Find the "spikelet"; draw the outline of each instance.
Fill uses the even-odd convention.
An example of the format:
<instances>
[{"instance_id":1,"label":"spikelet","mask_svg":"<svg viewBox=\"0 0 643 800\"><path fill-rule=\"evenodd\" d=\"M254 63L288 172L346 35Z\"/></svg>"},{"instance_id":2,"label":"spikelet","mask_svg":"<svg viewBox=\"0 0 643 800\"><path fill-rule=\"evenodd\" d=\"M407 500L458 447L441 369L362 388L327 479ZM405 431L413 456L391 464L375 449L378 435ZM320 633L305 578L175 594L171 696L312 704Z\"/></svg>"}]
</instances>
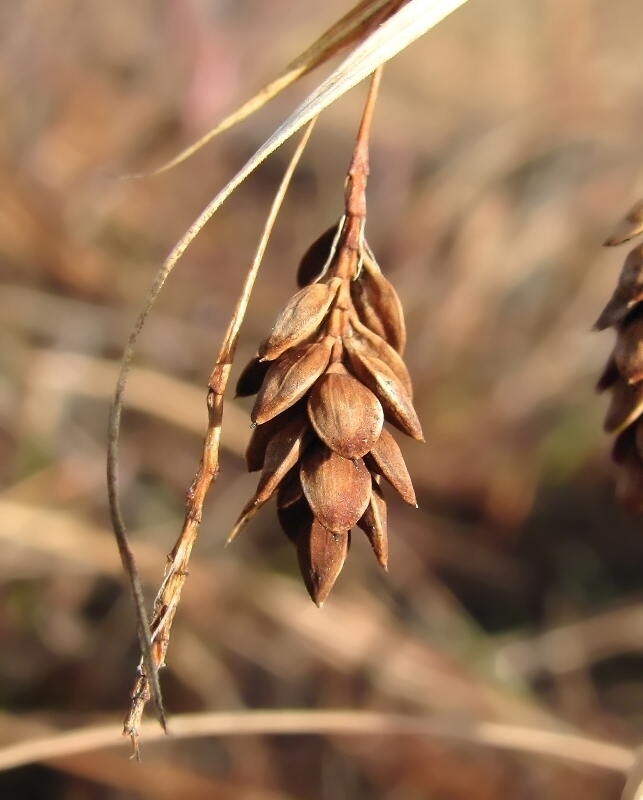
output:
<instances>
[{"instance_id":1,"label":"spikelet","mask_svg":"<svg viewBox=\"0 0 643 800\"><path fill-rule=\"evenodd\" d=\"M613 326L616 330L616 344L597 386L598 392L611 390L611 397L604 423L605 432L617 434L612 453L613 459L619 467L616 489L617 496L626 510L633 514L643 510L643 244L634 248L626 258L614 292L595 324L595 329L602 330ZM604 245L617 246L643 233L643 201L638 201Z\"/></svg>"},{"instance_id":2,"label":"spikelet","mask_svg":"<svg viewBox=\"0 0 643 800\"><path fill-rule=\"evenodd\" d=\"M349 548L351 528L358 526L366 533L379 563L386 569L388 557L386 501L379 483L382 476L409 504L416 505L415 493L398 444L384 425L386 421L419 441L423 433L412 403L411 379L401 357L406 338L402 307L393 286L382 275L365 243L359 252L345 244L348 237L344 220L321 235L304 254L297 275L300 291L288 302L273 329L239 379L237 396L258 395L251 416L255 425L246 454L249 471L262 470L256 493L245 507L233 531L233 537L271 496L276 496L280 525L296 549L300 570L310 597L320 606L327 597L343 565Z\"/></svg>"}]
</instances>

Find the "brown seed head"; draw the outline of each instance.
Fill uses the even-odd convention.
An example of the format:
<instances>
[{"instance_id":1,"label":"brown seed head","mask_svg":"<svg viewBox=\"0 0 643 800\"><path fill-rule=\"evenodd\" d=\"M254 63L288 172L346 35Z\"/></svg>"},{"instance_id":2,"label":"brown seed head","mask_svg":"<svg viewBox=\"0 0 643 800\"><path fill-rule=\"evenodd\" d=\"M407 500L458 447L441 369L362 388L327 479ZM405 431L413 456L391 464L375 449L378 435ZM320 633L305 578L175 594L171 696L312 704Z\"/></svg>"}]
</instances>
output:
<instances>
[{"instance_id":1,"label":"brown seed head","mask_svg":"<svg viewBox=\"0 0 643 800\"><path fill-rule=\"evenodd\" d=\"M613 447L612 457L619 467L616 489L617 496L627 511L639 514L643 509L643 245L639 245L630 252L626 259L613 294L594 327L600 330L612 326L616 328L616 342L614 350L597 384L597 391L611 390L611 397L604 424L605 432L618 434ZM639 201L631 210L612 236L604 244L611 246L619 244L643 232L643 201Z\"/></svg>"},{"instance_id":2,"label":"brown seed head","mask_svg":"<svg viewBox=\"0 0 643 800\"><path fill-rule=\"evenodd\" d=\"M355 246L355 231L347 217L339 234L337 226L328 229L308 250L299 266L298 283L303 286L281 312L273 330L239 379L238 395L258 393L251 416L256 425L245 455L249 470L262 470L256 493L243 510L233 532L235 536L263 503L276 494L280 526L295 546L300 570L312 599L321 606L341 570L348 551L351 528L357 525L365 532L380 565L387 568L388 552L386 501L379 484L382 475L409 504L417 505L414 490L398 444L383 426L385 419L415 439L422 440L422 430L412 403L412 383L401 356L406 338L402 309L393 287L382 275L365 243Z\"/></svg>"}]
</instances>

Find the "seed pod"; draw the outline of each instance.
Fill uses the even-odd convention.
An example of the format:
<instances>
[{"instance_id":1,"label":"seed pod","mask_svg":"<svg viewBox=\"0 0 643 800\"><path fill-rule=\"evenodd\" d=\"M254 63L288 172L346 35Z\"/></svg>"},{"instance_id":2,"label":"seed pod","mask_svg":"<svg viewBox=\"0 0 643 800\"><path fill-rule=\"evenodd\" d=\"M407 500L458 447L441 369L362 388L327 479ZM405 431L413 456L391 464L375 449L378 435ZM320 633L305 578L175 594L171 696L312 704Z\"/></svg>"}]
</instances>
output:
<instances>
[{"instance_id":1,"label":"seed pod","mask_svg":"<svg viewBox=\"0 0 643 800\"><path fill-rule=\"evenodd\" d=\"M424 442L421 426L411 400L402 384L394 373L381 359L369 356L363 353L353 353L347 348L353 369L358 378L375 394L382 404L386 419L413 438Z\"/></svg>"},{"instance_id":2,"label":"seed pod","mask_svg":"<svg viewBox=\"0 0 643 800\"><path fill-rule=\"evenodd\" d=\"M413 396L412 382L405 364L400 356L387 342L360 323L356 316L352 316L348 335L342 337L343 343L349 353L354 357L359 358L363 355L379 358L390 368L402 384L411 400Z\"/></svg>"},{"instance_id":3,"label":"seed pod","mask_svg":"<svg viewBox=\"0 0 643 800\"><path fill-rule=\"evenodd\" d=\"M298 419L305 423L307 416L305 402L300 402L263 424L259 424L254 426L245 454L248 472L260 471L264 465L266 450L270 441L277 432L293 420Z\"/></svg>"},{"instance_id":4,"label":"seed pod","mask_svg":"<svg viewBox=\"0 0 643 800\"><path fill-rule=\"evenodd\" d=\"M269 360L274 360L287 350L305 341L316 331L329 311L340 284L339 279L334 279L327 283L318 283L305 287L295 294L280 314L270 335L259 347L259 357Z\"/></svg>"},{"instance_id":5,"label":"seed pod","mask_svg":"<svg viewBox=\"0 0 643 800\"><path fill-rule=\"evenodd\" d=\"M635 304L643 300L643 244L633 249L626 258L615 291L593 327L600 331L618 324L623 321Z\"/></svg>"},{"instance_id":6,"label":"seed pod","mask_svg":"<svg viewBox=\"0 0 643 800\"><path fill-rule=\"evenodd\" d=\"M633 384L628 384L620 377L612 387L612 396L604 423L604 430L608 433L619 433L632 423L643 411L643 383Z\"/></svg>"},{"instance_id":7,"label":"seed pod","mask_svg":"<svg viewBox=\"0 0 643 800\"><path fill-rule=\"evenodd\" d=\"M388 553L387 524L387 507L380 487L373 480L371 497L367 508L364 514L357 524L366 534L378 561L383 568L387 571Z\"/></svg>"},{"instance_id":8,"label":"seed pod","mask_svg":"<svg viewBox=\"0 0 643 800\"><path fill-rule=\"evenodd\" d=\"M307 419L293 419L276 433L267 446L263 471L256 492L258 502L264 502L271 497L281 481L300 459L313 434Z\"/></svg>"},{"instance_id":9,"label":"seed pod","mask_svg":"<svg viewBox=\"0 0 643 800\"><path fill-rule=\"evenodd\" d=\"M270 366L270 362L261 360L257 354L248 363L242 371L238 379L235 392L235 398L252 396L258 392Z\"/></svg>"},{"instance_id":10,"label":"seed pod","mask_svg":"<svg viewBox=\"0 0 643 800\"><path fill-rule=\"evenodd\" d=\"M596 384L596 392L603 392L609 388L619 379L620 375L614 357L613 353L608 360L603 372Z\"/></svg>"},{"instance_id":11,"label":"seed pod","mask_svg":"<svg viewBox=\"0 0 643 800\"><path fill-rule=\"evenodd\" d=\"M374 394L355 378L349 374L344 367L334 363L314 385L308 397L307 405L309 418L316 433L327 446L345 459L359 458L366 454L377 440L381 432L384 418L382 406Z\"/></svg>"},{"instance_id":12,"label":"seed pod","mask_svg":"<svg viewBox=\"0 0 643 800\"><path fill-rule=\"evenodd\" d=\"M343 458L319 441L309 448L301 461L300 476L303 491L314 515L321 525L331 531L338 532L350 530L364 514L370 498L371 490L371 476L362 459L350 460Z\"/></svg>"},{"instance_id":13,"label":"seed pod","mask_svg":"<svg viewBox=\"0 0 643 800\"><path fill-rule=\"evenodd\" d=\"M311 284L321 277L323 269L328 259L334 239L337 233L338 223L336 223L329 228L316 240L310 246L302 258L299 265L297 273L297 286L302 287Z\"/></svg>"},{"instance_id":14,"label":"seed pod","mask_svg":"<svg viewBox=\"0 0 643 800\"><path fill-rule=\"evenodd\" d=\"M616 488L616 495L619 501L628 513L634 514L643 511L643 460L641 456L639 439L643 438L639 430L641 426L640 421L636 424L630 426L621 432L615 441L612 454L613 459L620 467L617 475Z\"/></svg>"},{"instance_id":15,"label":"seed pod","mask_svg":"<svg viewBox=\"0 0 643 800\"><path fill-rule=\"evenodd\" d=\"M319 608L323 604L343 567L350 543L350 535L349 531L332 532L323 527L314 517L305 500L297 503L279 511L280 521L288 537L296 547L300 571L309 594Z\"/></svg>"},{"instance_id":16,"label":"seed pod","mask_svg":"<svg viewBox=\"0 0 643 800\"><path fill-rule=\"evenodd\" d=\"M277 502L278 510L284 510L300 501L306 502L304 497L299 475L299 466L291 470L281 482L278 489Z\"/></svg>"},{"instance_id":17,"label":"seed pod","mask_svg":"<svg viewBox=\"0 0 643 800\"><path fill-rule=\"evenodd\" d=\"M372 263L369 259L365 257L363 269L359 277L351 283L351 296L360 319L364 325L391 345L400 355L404 352L406 341L406 332L402 308L398 295L391 284Z\"/></svg>"},{"instance_id":18,"label":"seed pod","mask_svg":"<svg viewBox=\"0 0 643 800\"><path fill-rule=\"evenodd\" d=\"M260 502L254 494L243 508L235 524L226 541L226 545L230 544L235 539L261 507L263 506L264 502Z\"/></svg>"},{"instance_id":19,"label":"seed pod","mask_svg":"<svg viewBox=\"0 0 643 800\"><path fill-rule=\"evenodd\" d=\"M637 310L633 318L628 317L627 321L618 329L616 345L614 351L614 360L620 373L628 383L634 383L643 380L643 314Z\"/></svg>"},{"instance_id":20,"label":"seed pod","mask_svg":"<svg viewBox=\"0 0 643 800\"><path fill-rule=\"evenodd\" d=\"M258 424L263 424L293 405L302 398L321 374L325 371L330 357L333 341L330 337L325 337L322 341L311 345L302 345L287 351L269 369L256 400L251 416L252 421Z\"/></svg>"},{"instance_id":21,"label":"seed pod","mask_svg":"<svg viewBox=\"0 0 643 800\"><path fill-rule=\"evenodd\" d=\"M623 243L643 232L643 200L639 200L630 210L623 221L617 227L613 234L604 242L604 246L615 246Z\"/></svg>"},{"instance_id":22,"label":"seed pod","mask_svg":"<svg viewBox=\"0 0 643 800\"><path fill-rule=\"evenodd\" d=\"M365 460L369 469L380 474L391 484L407 503L417 507L415 492L401 451L397 443L391 434L384 427L378 440Z\"/></svg>"}]
</instances>

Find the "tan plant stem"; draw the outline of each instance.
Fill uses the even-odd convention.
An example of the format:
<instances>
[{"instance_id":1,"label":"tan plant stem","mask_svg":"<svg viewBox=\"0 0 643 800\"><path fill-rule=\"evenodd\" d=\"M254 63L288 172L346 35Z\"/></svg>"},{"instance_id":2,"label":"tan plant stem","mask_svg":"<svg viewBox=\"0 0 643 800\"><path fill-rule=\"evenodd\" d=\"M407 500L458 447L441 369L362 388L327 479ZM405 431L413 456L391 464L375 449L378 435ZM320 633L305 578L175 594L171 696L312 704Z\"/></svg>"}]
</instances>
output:
<instances>
[{"instance_id":1,"label":"tan plant stem","mask_svg":"<svg viewBox=\"0 0 643 800\"><path fill-rule=\"evenodd\" d=\"M423 717L376 712L335 710L319 711L284 709L277 711L242 711L188 714L172 717L170 733L175 738L192 738L206 736L280 735L411 735L465 742L509 751L542 755L552 758L626 774L634 762L635 752L625 747L570 732L492 722L448 718L443 716ZM0 771L117 745L119 728L113 723L68 731L25 741L0 748ZM141 730L149 741L159 740L164 735L153 723L143 723Z\"/></svg>"},{"instance_id":2,"label":"tan plant stem","mask_svg":"<svg viewBox=\"0 0 643 800\"><path fill-rule=\"evenodd\" d=\"M369 170L369 141L373 115L381 81L383 66L379 66L373 74L345 183L345 212L337 243L337 262L334 268L334 274L342 280L336 308L332 311L327 330L331 336L340 336L345 333L348 325L348 313L351 304L349 286L350 282L356 275L363 245L363 232L366 216L366 206L365 193ZM339 360L342 348L335 348L331 360Z\"/></svg>"},{"instance_id":3,"label":"tan plant stem","mask_svg":"<svg viewBox=\"0 0 643 800\"><path fill-rule=\"evenodd\" d=\"M219 470L219 451L223 413L223 397L228 380L241 327L255 280L278 213L294 171L305 147L315 122L315 117L308 125L293 155L271 207L254 260L249 270L215 365L209 379L207 401L208 423L199 470L188 493L186 512L181 533L169 556L165 576L154 605L154 612L151 624L151 659L143 657L132 694L132 704L124 725L124 734L130 736L137 756L140 725L145 704L152 697L150 671L153 679L164 665L171 627L186 577L192 548L196 539L206 495Z\"/></svg>"}]
</instances>

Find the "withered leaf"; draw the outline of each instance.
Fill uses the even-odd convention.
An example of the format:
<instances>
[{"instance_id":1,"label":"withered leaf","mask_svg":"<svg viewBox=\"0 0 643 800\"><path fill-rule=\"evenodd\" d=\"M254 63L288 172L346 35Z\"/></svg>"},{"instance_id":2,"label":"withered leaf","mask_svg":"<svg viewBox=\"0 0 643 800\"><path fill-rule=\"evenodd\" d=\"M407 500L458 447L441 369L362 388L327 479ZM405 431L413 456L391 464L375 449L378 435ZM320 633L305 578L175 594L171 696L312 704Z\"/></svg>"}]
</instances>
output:
<instances>
[{"instance_id":1,"label":"withered leaf","mask_svg":"<svg viewBox=\"0 0 643 800\"><path fill-rule=\"evenodd\" d=\"M271 439L266 450L263 471L259 481L256 493L258 501L263 502L269 499L277 488L280 482L292 468L298 462L313 434L307 419L296 418L285 424Z\"/></svg>"},{"instance_id":2,"label":"withered leaf","mask_svg":"<svg viewBox=\"0 0 643 800\"><path fill-rule=\"evenodd\" d=\"M617 332L617 339L614 351L614 359L620 373L628 383L634 383L643 380L643 314L636 312L634 319L629 319L620 326Z\"/></svg>"},{"instance_id":3,"label":"withered leaf","mask_svg":"<svg viewBox=\"0 0 643 800\"><path fill-rule=\"evenodd\" d=\"M335 223L316 239L310 246L302 258L297 271L297 284L301 287L311 284L320 277L331 250L332 244L337 233L338 223Z\"/></svg>"},{"instance_id":4,"label":"withered leaf","mask_svg":"<svg viewBox=\"0 0 643 800\"><path fill-rule=\"evenodd\" d=\"M362 459L349 460L342 457L319 441L309 447L301 462L300 473L301 483L307 500L314 515L321 525L329 530L337 532L346 531L353 527L365 512L371 493L371 476Z\"/></svg>"},{"instance_id":5,"label":"withered leaf","mask_svg":"<svg viewBox=\"0 0 643 800\"><path fill-rule=\"evenodd\" d=\"M302 343L316 331L328 313L340 284L339 279L333 279L327 283L318 283L305 287L295 294L280 314L270 335L261 345L259 349L259 357L269 360L274 360L287 350Z\"/></svg>"},{"instance_id":6,"label":"withered leaf","mask_svg":"<svg viewBox=\"0 0 643 800\"><path fill-rule=\"evenodd\" d=\"M252 422L263 424L293 405L302 398L321 374L325 371L329 360L333 342L329 337L325 337L322 341L311 345L302 345L286 352L270 367L255 402L251 415Z\"/></svg>"},{"instance_id":7,"label":"withered leaf","mask_svg":"<svg viewBox=\"0 0 643 800\"><path fill-rule=\"evenodd\" d=\"M387 507L381 490L377 483L373 482L371 497L367 508L364 514L357 524L366 534L378 561L383 568L387 571L388 553L387 522Z\"/></svg>"},{"instance_id":8,"label":"withered leaf","mask_svg":"<svg viewBox=\"0 0 643 800\"><path fill-rule=\"evenodd\" d=\"M618 324L623 321L633 307L643 299L643 245L639 245L632 250L626 258L613 295L601 313L594 326L599 331Z\"/></svg>"},{"instance_id":9,"label":"withered leaf","mask_svg":"<svg viewBox=\"0 0 643 800\"><path fill-rule=\"evenodd\" d=\"M411 479L399 446L392 435L384 427L379 438L371 450L366 460L367 465L386 479L398 492L406 502L413 506L417 506L416 498Z\"/></svg>"},{"instance_id":10,"label":"withered leaf","mask_svg":"<svg viewBox=\"0 0 643 800\"><path fill-rule=\"evenodd\" d=\"M625 242L643 232L643 200L639 200L634 205L623 220L619 224L613 234L604 242L604 246L615 246Z\"/></svg>"},{"instance_id":11,"label":"withered leaf","mask_svg":"<svg viewBox=\"0 0 643 800\"><path fill-rule=\"evenodd\" d=\"M360 320L363 324L393 347L400 355L404 352L406 341L406 331L401 303L393 285L365 258L363 268L359 277L351 283L351 295Z\"/></svg>"},{"instance_id":12,"label":"withered leaf","mask_svg":"<svg viewBox=\"0 0 643 800\"><path fill-rule=\"evenodd\" d=\"M346 459L359 458L369 451L378 438L382 429L384 415L382 407L375 395L340 365L332 365L329 369L314 385L308 397L307 407L310 420L315 431L322 441L334 451Z\"/></svg>"},{"instance_id":13,"label":"withered leaf","mask_svg":"<svg viewBox=\"0 0 643 800\"><path fill-rule=\"evenodd\" d=\"M341 338L349 354L358 359L362 354L381 359L386 363L402 384L411 400L413 396L413 391L411 379L403 359L389 344L362 324L356 317L351 317L351 325L347 336Z\"/></svg>"},{"instance_id":14,"label":"withered leaf","mask_svg":"<svg viewBox=\"0 0 643 800\"><path fill-rule=\"evenodd\" d=\"M363 353L353 352L347 347L352 367L357 377L375 394L382 404L386 419L413 438L424 442L422 430L420 423L410 398L404 387L395 374L383 360Z\"/></svg>"},{"instance_id":15,"label":"withered leaf","mask_svg":"<svg viewBox=\"0 0 643 800\"><path fill-rule=\"evenodd\" d=\"M612 395L604 423L604 430L608 433L617 433L624 429L640 416L643 411L643 383L633 384L627 384L624 379L619 378L612 387Z\"/></svg>"}]
</instances>

